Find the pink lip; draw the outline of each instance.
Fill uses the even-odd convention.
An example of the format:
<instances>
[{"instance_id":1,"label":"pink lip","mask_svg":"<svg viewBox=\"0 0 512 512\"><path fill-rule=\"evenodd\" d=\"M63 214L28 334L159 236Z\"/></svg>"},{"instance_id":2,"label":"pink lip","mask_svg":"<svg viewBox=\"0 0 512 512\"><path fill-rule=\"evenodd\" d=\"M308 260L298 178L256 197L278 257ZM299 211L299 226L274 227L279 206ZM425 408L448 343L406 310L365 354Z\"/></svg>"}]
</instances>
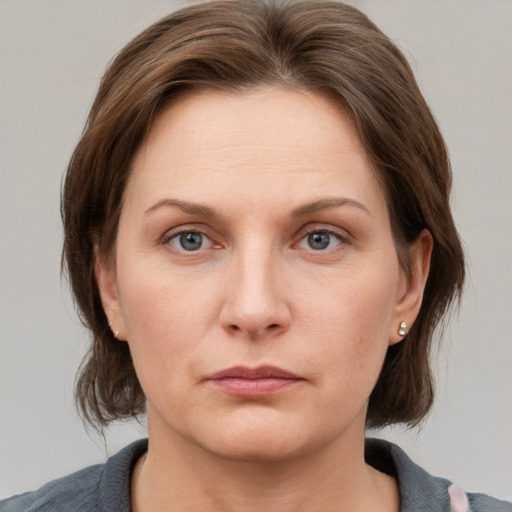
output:
<instances>
[{"instance_id":1,"label":"pink lip","mask_svg":"<svg viewBox=\"0 0 512 512\"><path fill-rule=\"evenodd\" d=\"M292 387L305 380L304 379L292 373L277 367L271 366L262 366L254 369L238 366L216 372L205 379L221 390L231 395L240 397L255 398L269 396Z\"/></svg>"}]
</instances>

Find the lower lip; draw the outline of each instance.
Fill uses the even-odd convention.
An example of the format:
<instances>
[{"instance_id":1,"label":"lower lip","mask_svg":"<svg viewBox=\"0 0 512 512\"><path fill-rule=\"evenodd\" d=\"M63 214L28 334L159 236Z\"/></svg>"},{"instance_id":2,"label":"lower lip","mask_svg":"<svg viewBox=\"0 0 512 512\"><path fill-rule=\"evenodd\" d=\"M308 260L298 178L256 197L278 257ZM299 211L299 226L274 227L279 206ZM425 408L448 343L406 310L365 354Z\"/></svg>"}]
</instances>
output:
<instances>
[{"instance_id":1,"label":"lower lip","mask_svg":"<svg viewBox=\"0 0 512 512\"><path fill-rule=\"evenodd\" d=\"M222 378L209 381L213 385L228 394L241 397L255 398L269 396L289 389L296 386L303 379L283 378L278 378L272 377L270 378L251 379L241 378Z\"/></svg>"}]
</instances>

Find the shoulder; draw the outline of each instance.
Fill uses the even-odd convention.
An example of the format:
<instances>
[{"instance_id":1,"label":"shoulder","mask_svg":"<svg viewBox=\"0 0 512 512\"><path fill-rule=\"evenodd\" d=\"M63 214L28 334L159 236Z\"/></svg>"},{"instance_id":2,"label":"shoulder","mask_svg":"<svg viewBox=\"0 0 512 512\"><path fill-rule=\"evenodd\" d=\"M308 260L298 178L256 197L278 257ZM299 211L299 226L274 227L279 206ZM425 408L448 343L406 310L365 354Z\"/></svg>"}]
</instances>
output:
<instances>
[{"instance_id":1,"label":"shoulder","mask_svg":"<svg viewBox=\"0 0 512 512\"><path fill-rule=\"evenodd\" d=\"M129 498L131 473L136 461L147 450L147 440L140 440L126 447L115 455L109 458L105 464L94 465L48 483L37 490L17 495L0 502L0 512L93 512L97 511L128 512L130 508L130 502Z\"/></svg>"},{"instance_id":2,"label":"shoulder","mask_svg":"<svg viewBox=\"0 0 512 512\"><path fill-rule=\"evenodd\" d=\"M479 493L468 493L467 495L470 508L471 512L512 512L512 502L506 501L491 497L491 496Z\"/></svg>"},{"instance_id":3,"label":"shoulder","mask_svg":"<svg viewBox=\"0 0 512 512\"><path fill-rule=\"evenodd\" d=\"M401 499L401 512L460 512L502 512L512 512L512 503L500 500L484 494L474 493L466 493L447 479L433 476L416 464L397 446L387 441L376 439L367 439L366 444L365 455L368 463L381 471L392 474L398 481Z\"/></svg>"},{"instance_id":4,"label":"shoulder","mask_svg":"<svg viewBox=\"0 0 512 512\"><path fill-rule=\"evenodd\" d=\"M58 511L71 510L96 510L95 502L97 495L98 484L101 479L103 465L96 465L81 470L62 478L49 482L37 490L17 495L0 502L0 512L6 512Z\"/></svg>"}]
</instances>

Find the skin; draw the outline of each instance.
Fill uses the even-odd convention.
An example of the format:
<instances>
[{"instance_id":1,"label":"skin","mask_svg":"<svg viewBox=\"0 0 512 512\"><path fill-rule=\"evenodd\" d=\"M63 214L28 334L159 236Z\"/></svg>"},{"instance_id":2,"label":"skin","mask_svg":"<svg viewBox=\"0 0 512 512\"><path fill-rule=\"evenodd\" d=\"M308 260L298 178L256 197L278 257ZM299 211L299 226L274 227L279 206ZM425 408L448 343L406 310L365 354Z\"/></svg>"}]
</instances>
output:
<instances>
[{"instance_id":1,"label":"skin","mask_svg":"<svg viewBox=\"0 0 512 512\"><path fill-rule=\"evenodd\" d=\"M125 194L113 264L98 256L96 273L104 308L121 340L127 340L148 404L149 451L138 463L132 481L132 503L135 511L170 510L249 511L397 511L400 505L395 481L365 464L363 448L367 402L379 374L388 346L403 341L396 331L402 320L412 325L420 307L432 246L431 236L425 231L411 249L412 276L407 279L399 264L392 236L386 198L352 122L344 110L329 99L315 93L279 88L264 88L241 94L202 92L183 97L161 113L136 156ZM293 385L267 396L247 398L226 393L208 379L211 374L235 366L253 367L275 365L300 377ZM197 233L203 244L197 250L186 251L179 233ZM311 233L316 233L327 246L312 245Z\"/></svg>"}]
</instances>

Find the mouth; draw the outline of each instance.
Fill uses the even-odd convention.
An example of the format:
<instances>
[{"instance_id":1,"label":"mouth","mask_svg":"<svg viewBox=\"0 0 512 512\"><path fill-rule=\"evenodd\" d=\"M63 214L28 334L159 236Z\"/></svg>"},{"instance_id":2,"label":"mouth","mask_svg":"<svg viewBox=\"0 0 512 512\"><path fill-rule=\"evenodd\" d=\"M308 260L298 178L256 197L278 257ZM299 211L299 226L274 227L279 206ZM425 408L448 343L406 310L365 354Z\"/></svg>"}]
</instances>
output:
<instances>
[{"instance_id":1,"label":"mouth","mask_svg":"<svg viewBox=\"0 0 512 512\"><path fill-rule=\"evenodd\" d=\"M253 369L241 366L231 367L208 376L205 380L218 389L230 395L239 397L252 398L264 397L288 390L306 380L290 372L274 366L263 366Z\"/></svg>"}]
</instances>

